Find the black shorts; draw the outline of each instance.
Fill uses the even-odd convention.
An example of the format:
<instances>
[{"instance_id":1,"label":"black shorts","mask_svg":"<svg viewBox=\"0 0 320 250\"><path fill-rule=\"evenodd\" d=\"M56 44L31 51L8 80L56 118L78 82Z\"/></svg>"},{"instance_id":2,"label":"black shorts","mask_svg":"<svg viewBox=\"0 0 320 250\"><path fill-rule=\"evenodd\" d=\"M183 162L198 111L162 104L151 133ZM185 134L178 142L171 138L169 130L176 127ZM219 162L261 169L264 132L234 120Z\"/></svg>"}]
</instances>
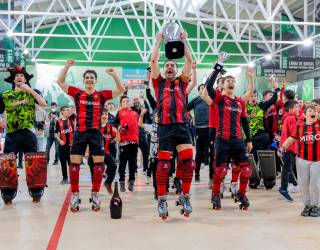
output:
<instances>
[{"instance_id":1,"label":"black shorts","mask_svg":"<svg viewBox=\"0 0 320 250\"><path fill-rule=\"evenodd\" d=\"M215 149L216 153L216 166L227 164L231 161L231 159L238 164L244 162L249 162L249 161L245 145L243 140L239 139L233 139L227 140L220 138L216 138L216 145Z\"/></svg>"},{"instance_id":2,"label":"black shorts","mask_svg":"<svg viewBox=\"0 0 320 250\"><path fill-rule=\"evenodd\" d=\"M103 139L101 134L99 130L95 129L94 129L83 132L76 131L73 136L73 138L71 150L71 155L84 155L88 144L90 152L93 156L103 156L104 154L104 150Z\"/></svg>"},{"instance_id":3,"label":"black shorts","mask_svg":"<svg viewBox=\"0 0 320 250\"><path fill-rule=\"evenodd\" d=\"M6 134L4 148L4 153L13 153L17 154L18 152L29 153L33 152L37 152L38 147L37 146L37 140L36 136L33 132L28 129L22 129L14 132L8 133Z\"/></svg>"},{"instance_id":4,"label":"black shorts","mask_svg":"<svg viewBox=\"0 0 320 250\"><path fill-rule=\"evenodd\" d=\"M159 148L159 151L168 151L173 152L174 148L178 145L185 144L192 144L189 126L186 122L186 124L178 124L162 125L158 125Z\"/></svg>"}]
</instances>

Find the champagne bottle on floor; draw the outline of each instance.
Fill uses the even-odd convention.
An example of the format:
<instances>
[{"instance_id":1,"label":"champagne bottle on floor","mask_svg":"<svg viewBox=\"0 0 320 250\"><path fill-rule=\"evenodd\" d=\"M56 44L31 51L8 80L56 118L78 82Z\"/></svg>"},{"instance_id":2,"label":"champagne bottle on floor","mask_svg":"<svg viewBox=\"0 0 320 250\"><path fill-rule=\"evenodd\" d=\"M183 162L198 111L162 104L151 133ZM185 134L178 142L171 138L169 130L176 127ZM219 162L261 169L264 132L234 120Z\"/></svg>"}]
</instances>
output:
<instances>
[{"instance_id":1,"label":"champagne bottle on floor","mask_svg":"<svg viewBox=\"0 0 320 250\"><path fill-rule=\"evenodd\" d=\"M112 219L120 219L122 216L122 201L118 191L118 182L115 182L115 187L113 195L110 202L110 214Z\"/></svg>"}]
</instances>

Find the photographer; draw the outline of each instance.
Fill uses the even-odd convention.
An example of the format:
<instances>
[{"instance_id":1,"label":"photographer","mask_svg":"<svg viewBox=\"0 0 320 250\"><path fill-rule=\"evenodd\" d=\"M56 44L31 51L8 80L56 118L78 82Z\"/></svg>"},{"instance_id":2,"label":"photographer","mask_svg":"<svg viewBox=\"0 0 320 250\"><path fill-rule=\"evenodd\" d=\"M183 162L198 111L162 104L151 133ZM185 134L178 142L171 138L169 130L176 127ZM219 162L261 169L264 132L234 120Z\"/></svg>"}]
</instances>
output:
<instances>
[{"instance_id":1,"label":"photographer","mask_svg":"<svg viewBox=\"0 0 320 250\"><path fill-rule=\"evenodd\" d=\"M55 144L55 154L53 165L57 165L58 164L59 148L59 143L56 139L55 141L54 133L54 129L56 121L59 119L59 113L57 110L57 103L53 102L51 102L51 109L48 115L49 125L50 123L49 128L47 140L46 150L48 157L48 163L50 159L50 151L53 144L54 142Z\"/></svg>"},{"instance_id":2,"label":"photographer","mask_svg":"<svg viewBox=\"0 0 320 250\"><path fill-rule=\"evenodd\" d=\"M45 151L45 135L44 131L45 127L45 123L47 119L47 115L46 111L37 105L36 104L35 122L35 128L38 145L38 151L42 152Z\"/></svg>"}]
</instances>

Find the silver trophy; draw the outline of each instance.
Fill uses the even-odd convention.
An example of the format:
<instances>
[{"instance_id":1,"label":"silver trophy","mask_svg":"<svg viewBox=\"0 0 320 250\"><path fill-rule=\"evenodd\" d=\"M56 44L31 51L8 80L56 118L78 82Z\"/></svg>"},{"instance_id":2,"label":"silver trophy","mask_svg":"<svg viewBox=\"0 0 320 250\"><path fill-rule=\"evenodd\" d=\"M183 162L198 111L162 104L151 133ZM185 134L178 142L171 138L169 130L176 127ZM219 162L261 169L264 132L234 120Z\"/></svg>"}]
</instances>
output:
<instances>
[{"instance_id":1,"label":"silver trophy","mask_svg":"<svg viewBox=\"0 0 320 250\"><path fill-rule=\"evenodd\" d=\"M168 59L175 59L182 58L184 55L184 43L181 41L180 36L183 30L180 27L177 23L173 22L168 22L163 29L162 33L164 38L166 41L165 50L165 54Z\"/></svg>"},{"instance_id":2,"label":"silver trophy","mask_svg":"<svg viewBox=\"0 0 320 250\"><path fill-rule=\"evenodd\" d=\"M226 52L222 51L218 53L218 63L222 64L223 65L225 61L227 61L230 57L230 55ZM221 72L221 73L223 76L226 72L226 70L222 69Z\"/></svg>"},{"instance_id":3,"label":"silver trophy","mask_svg":"<svg viewBox=\"0 0 320 250\"><path fill-rule=\"evenodd\" d=\"M221 51L220 53L219 51L218 58L219 56L219 61L221 61L223 63L229 59L230 57L230 56L227 52Z\"/></svg>"}]
</instances>

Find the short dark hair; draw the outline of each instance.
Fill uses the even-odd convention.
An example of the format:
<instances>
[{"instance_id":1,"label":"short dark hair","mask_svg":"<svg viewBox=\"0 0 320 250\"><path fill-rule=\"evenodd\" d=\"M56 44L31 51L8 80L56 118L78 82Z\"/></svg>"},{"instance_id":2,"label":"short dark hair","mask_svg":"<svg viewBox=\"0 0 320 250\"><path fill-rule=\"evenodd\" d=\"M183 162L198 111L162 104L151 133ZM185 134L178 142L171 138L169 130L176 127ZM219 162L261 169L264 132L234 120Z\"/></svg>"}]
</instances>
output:
<instances>
[{"instance_id":1,"label":"short dark hair","mask_svg":"<svg viewBox=\"0 0 320 250\"><path fill-rule=\"evenodd\" d=\"M308 106L304 109L304 113L305 115L308 109L312 109L312 110L316 111L316 107L314 105L310 105Z\"/></svg>"},{"instance_id":2,"label":"short dark hair","mask_svg":"<svg viewBox=\"0 0 320 250\"><path fill-rule=\"evenodd\" d=\"M264 91L263 92L263 97L264 97L269 94L274 92L270 90L266 90Z\"/></svg>"},{"instance_id":3,"label":"short dark hair","mask_svg":"<svg viewBox=\"0 0 320 250\"><path fill-rule=\"evenodd\" d=\"M298 102L295 100L288 100L284 105L284 110L287 112L289 112L289 110L294 108L295 105L298 105Z\"/></svg>"},{"instance_id":4,"label":"short dark hair","mask_svg":"<svg viewBox=\"0 0 320 250\"><path fill-rule=\"evenodd\" d=\"M120 106L122 104L122 100L125 99L129 99L127 95L122 95L120 98Z\"/></svg>"},{"instance_id":5,"label":"short dark hair","mask_svg":"<svg viewBox=\"0 0 320 250\"><path fill-rule=\"evenodd\" d=\"M86 74L92 74L96 77L94 78L97 79L97 75L96 71L92 70L86 70L83 74L83 78L85 78Z\"/></svg>"},{"instance_id":6,"label":"short dark hair","mask_svg":"<svg viewBox=\"0 0 320 250\"><path fill-rule=\"evenodd\" d=\"M312 103L314 103L318 105L320 105L320 98L312 100Z\"/></svg>"},{"instance_id":7,"label":"short dark hair","mask_svg":"<svg viewBox=\"0 0 320 250\"><path fill-rule=\"evenodd\" d=\"M57 103L55 102L51 102L51 106L57 106Z\"/></svg>"},{"instance_id":8,"label":"short dark hair","mask_svg":"<svg viewBox=\"0 0 320 250\"><path fill-rule=\"evenodd\" d=\"M283 94L286 98L288 100L294 100L295 98L295 92L292 90L288 90L290 89L286 90L285 90Z\"/></svg>"},{"instance_id":9,"label":"short dark hair","mask_svg":"<svg viewBox=\"0 0 320 250\"><path fill-rule=\"evenodd\" d=\"M68 108L70 108L70 106L65 105L60 107L60 111L64 111Z\"/></svg>"},{"instance_id":10,"label":"short dark hair","mask_svg":"<svg viewBox=\"0 0 320 250\"><path fill-rule=\"evenodd\" d=\"M235 81L236 80L234 76L228 75L229 76L225 76L223 80L223 82L224 84L226 80L229 79L233 79Z\"/></svg>"},{"instance_id":11,"label":"short dark hair","mask_svg":"<svg viewBox=\"0 0 320 250\"><path fill-rule=\"evenodd\" d=\"M218 85L220 81L224 82L224 78L226 77L220 76L216 81Z\"/></svg>"},{"instance_id":12,"label":"short dark hair","mask_svg":"<svg viewBox=\"0 0 320 250\"><path fill-rule=\"evenodd\" d=\"M169 59L165 61L164 64L164 66L167 62L172 61L176 66L178 69L178 65L176 61L172 59Z\"/></svg>"},{"instance_id":13,"label":"short dark hair","mask_svg":"<svg viewBox=\"0 0 320 250\"><path fill-rule=\"evenodd\" d=\"M201 90L199 89L203 86L205 86L205 84L200 84L197 89L198 89L199 92Z\"/></svg>"}]
</instances>

